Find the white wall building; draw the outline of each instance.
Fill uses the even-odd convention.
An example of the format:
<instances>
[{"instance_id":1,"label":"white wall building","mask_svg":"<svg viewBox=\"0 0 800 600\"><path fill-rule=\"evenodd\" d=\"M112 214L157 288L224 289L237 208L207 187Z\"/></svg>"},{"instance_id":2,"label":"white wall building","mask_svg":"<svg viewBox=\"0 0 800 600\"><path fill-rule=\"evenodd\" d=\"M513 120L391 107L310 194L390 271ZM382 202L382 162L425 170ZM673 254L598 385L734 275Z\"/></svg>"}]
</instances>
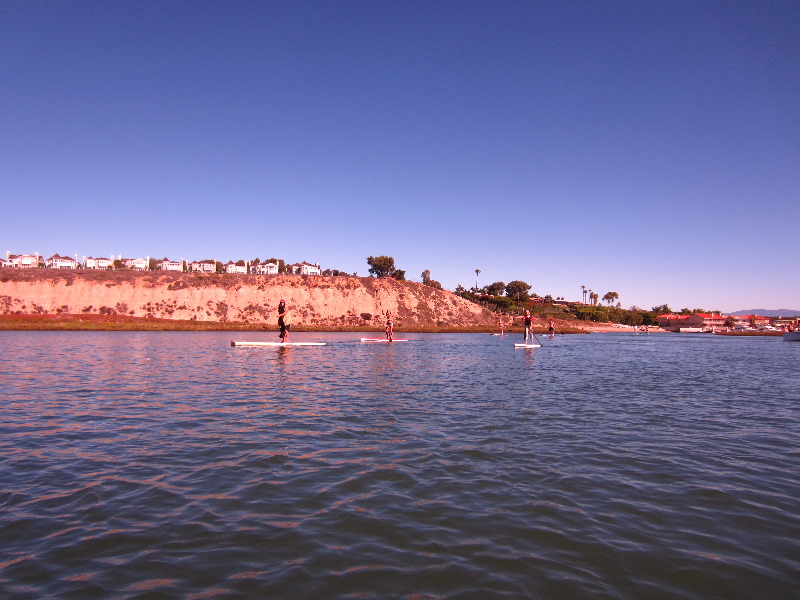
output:
<instances>
[{"instance_id":1,"label":"white wall building","mask_svg":"<svg viewBox=\"0 0 800 600\"><path fill-rule=\"evenodd\" d=\"M304 262L297 265L299 268L296 272L302 275L314 275L318 276L322 274L319 265L314 265Z\"/></svg>"},{"instance_id":2,"label":"white wall building","mask_svg":"<svg viewBox=\"0 0 800 600\"><path fill-rule=\"evenodd\" d=\"M39 266L40 258L38 253L31 255L14 255L7 251L6 265L12 268L36 268Z\"/></svg>"},{"instance_id":3,"label":"white wall building","mask_svg":"<svg viewBox=\"0 0 800 600\"><path fill-rule=\"evenodd\" d=\"M204 260L206 261L194 261L189 264L189 271L193 272L208 273L216 273L216 261Z\"/></svg>"},{"instance_id":4,"label":"white wall building","mask_svg":"<svg viewBox=\"0 0 800 600\"><path fill-rule=\"evenodd\" d=\"M66 257L55 254L46 260L45 264L47 268L62 269L77 269L77 260L70 257Z\"/></svg>"},{"instance_id":5,"label":"white wall building","mask_svg":"<svg viewBox=\"0 0 800 600\"><path fill-rule=\"evenodd\" d=\"M108 269L113 268L113 258L102 258L84 257L84 267L87 269Z\"/></svg>"},{"instance_id":6,"label":"white wall building","mask_svg":"<svg viewBox=\"0 0 800 600\"><path fill-rule=\"evenodd\" d=\"M183 272L183 265L182 261L171 261L166 257L157 263L157 269L164 271Z\"/></svg>"},{"instance_id":7,"label":"white wall building","mask_svg":"<svg viewBox=\"0 0 800 600\"><path fill-rule=\"evenodd\" d=\"M252 272L256 274L265 275L273 275L278 274L278 268L279 268L277 263L261 263L252 267Z\"/></svg>"},{"instance_id":8,"label":"white wall building","mask_svg":"<svg viewBox=\"0 0 800 600\"><path fill-rule=\"evenodd\" d=\"M145 270L149 269L149 257L145 259L141 258L131 258L121 259L123 265L126 269L135 270Z\"/></svg>"},{"instance_id":9,"label":"white wall building","mask_svg":"<svg viewBox=\"0 0 800 600\"><path fill-rule=\"evenodd\" d=\"M238 274L247 274L248 270L247 269L247 265L239 265L230 261L224 265L225 273Z\"/></svg>"}]
</instances>

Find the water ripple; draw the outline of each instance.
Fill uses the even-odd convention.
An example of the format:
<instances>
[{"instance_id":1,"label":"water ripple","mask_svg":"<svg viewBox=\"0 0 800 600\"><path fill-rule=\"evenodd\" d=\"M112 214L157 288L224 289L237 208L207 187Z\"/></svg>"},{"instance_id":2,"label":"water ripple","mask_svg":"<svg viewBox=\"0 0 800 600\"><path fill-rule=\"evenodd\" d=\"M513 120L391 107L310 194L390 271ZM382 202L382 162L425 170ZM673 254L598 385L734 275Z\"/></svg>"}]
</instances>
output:
<instances>
[{"instance_id":1,"label":"water ripple","mask_svg":"<svg viewBox=\"0 0 800 600\"><path fill-rule=\"evenodd\" d=\"M533 353L515 351L508 340L479 335L445 336L411 335L409 344L365 346L349 334L324 334L329 346L309 349L231 349L227 334L3 332L0 336L16 353L0 357L0 492L1 596L12 598L299 597L380 598L790 598L800 586L800 480L800 413L794 378L798 356L793 346L768 339L721 339L712 337L595 335L557 338Z\"/></svg>"}]
</instances>

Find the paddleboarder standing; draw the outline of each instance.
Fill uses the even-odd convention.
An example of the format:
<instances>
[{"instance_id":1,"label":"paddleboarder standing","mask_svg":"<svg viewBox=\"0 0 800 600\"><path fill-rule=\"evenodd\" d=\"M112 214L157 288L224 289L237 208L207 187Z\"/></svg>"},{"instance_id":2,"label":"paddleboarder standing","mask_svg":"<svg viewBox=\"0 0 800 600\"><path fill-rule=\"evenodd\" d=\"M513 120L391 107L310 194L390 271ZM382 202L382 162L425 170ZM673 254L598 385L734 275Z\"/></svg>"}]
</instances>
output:
<instances>
[{"instance_id":1,"label":"paddleboarder standing","mask_svg":"<svg viewBox=\"0 0 800 600\"><path fill-rule=\"evenodd\" d=\"M391 311L387 310L385 313L386 324L385 327L386 338L391 342L393 338L394 318Z\"/></svg>"},{"instance_id":2,"label":"paddleboarder standing","mask_svg":"<svg viewBox=\"0 0 800 600\"><path fill-rule=\"evenodd\" d=\"M555 330L554 326L554 322L552 318L548 318L548 329L550 336L551 339L554 339Z\"/></svg>"},{"instance_id":3,"label":"paddleboarder standing","mask_svg":"<svg viewBox=\"0 0 800 600\"><path fill-rule=\"evenodd\" d=\"M502 318L498 321L499 333L500 336L504 336L505 326L505 324Z\"/></svg>"},{"instance_id":4,"label":"paddleboarder standing","mask_svg":"<svg viewBox=\"0 0 800 600\"><path fill-rule=\"evenodd\" d=\"M289 312L286 306L285 300L281 299L278 306L278 325L280 329L280 337L283 343L289 343L289 331L291 326Z\"/></svg>"},{"instance_id":5,"label":"paddleboarder standing","mask_svg":"<svg viewBox=\"0 0 800 600\"><path fill-rule=\"evenodd\" d=\"M524 344L533 344L534 339L533 337L532 326L533 318L530 313L530 311L526 309L523 317L524 331Z\"/></svg>"}]
</instances>

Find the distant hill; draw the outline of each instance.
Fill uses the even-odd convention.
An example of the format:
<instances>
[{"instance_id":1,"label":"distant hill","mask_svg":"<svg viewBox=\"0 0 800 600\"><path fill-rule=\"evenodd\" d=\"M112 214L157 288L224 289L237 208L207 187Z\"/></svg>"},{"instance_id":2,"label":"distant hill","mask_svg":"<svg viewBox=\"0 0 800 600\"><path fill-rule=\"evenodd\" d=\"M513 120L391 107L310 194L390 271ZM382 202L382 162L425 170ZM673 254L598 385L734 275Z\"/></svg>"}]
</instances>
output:
<instances>
[{"instance_id":1,"label":"distant hill","mask_svg":"<svg viewBox=\"0 0 800 600\"><path fill-rule=\"evenodd\" d=\"M772 316L787 317L800 316L800 310L796 309L768 309L758 308L756 309L752 309L742 310L734 312L724 313L727 316L742 316L755 314L761 316Z\"/></svg>"},{"instance_id":2,"label":"distant hill","mask_svg":"<svg viewBox=\"0 0 800 600\"><path fill-rule=\"evenodd\" d=\"M294 323L309 328L383 327L383 311L392 310L398 329L421 327L430 328L497 327L497 315L448 291L436 289L419 283L383 278L334 277L290 275L245 275L174 273L162 271L109 271L0 268L0 314L32 314L117 315L146 318L249 323L261 326L275 324L278 301L283 298L292 310Z\"/></svg>"}]
</instances>

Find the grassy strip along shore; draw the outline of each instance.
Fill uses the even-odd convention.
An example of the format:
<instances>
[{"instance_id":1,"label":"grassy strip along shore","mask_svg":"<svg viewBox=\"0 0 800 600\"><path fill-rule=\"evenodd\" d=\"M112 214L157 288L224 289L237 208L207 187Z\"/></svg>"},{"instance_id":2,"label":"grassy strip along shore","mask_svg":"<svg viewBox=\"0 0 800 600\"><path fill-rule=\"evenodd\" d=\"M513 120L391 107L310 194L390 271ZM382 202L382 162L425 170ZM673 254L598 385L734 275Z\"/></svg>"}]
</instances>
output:
<instances>
[{"instance_id":1,"label":"grassy strip along shore","mask_svg":"<svg viewBox=\"0 0 800 600\"><path fill-rule=\"evenodd\" d=\"M122 315L65 314L23 315L0 315L0 330L79 331L264 331L278 331L277 325L262 325L251 323L164 319L126 316ZM483 327L443 327L406 327L398 328L398 332L411 333L495 333L498 329ZM327 327L322 326L304 327L300 324L293 324L293 331L342 332L382 332L384 329L368 326L349 326ZM588 333L584 329L573 327L558 328L558 333L573 334ZM523 334L522 327L514 327L506 332ZM537 334L544 334L547 327L534 328Z\"/></svg>"}]
</instances>

